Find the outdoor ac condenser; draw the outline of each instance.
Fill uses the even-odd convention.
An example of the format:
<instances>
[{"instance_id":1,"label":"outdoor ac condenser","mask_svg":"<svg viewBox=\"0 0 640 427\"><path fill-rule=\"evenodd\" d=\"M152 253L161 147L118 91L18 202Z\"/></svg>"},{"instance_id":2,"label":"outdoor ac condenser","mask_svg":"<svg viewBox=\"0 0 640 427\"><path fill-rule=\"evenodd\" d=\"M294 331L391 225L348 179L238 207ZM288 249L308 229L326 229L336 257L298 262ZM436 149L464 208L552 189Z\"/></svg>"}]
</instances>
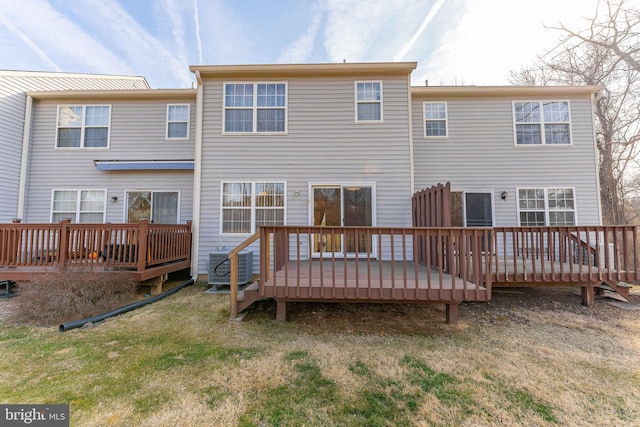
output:
<instances>
[{"instance_id":1,"label":"outdoor ac condenser","mask_svg":"<svg viewBox=\"0 0 640 427\"><path fill-rule=\"evenodd\" d=\"M228 252L212 252L209 257L208 278L208 284L215 285L230 285L230 263L228 259ZM241 251L238 255L238 284L245 284L251 280L253 273L253 251Z\"/></svg>"}]
</instances>

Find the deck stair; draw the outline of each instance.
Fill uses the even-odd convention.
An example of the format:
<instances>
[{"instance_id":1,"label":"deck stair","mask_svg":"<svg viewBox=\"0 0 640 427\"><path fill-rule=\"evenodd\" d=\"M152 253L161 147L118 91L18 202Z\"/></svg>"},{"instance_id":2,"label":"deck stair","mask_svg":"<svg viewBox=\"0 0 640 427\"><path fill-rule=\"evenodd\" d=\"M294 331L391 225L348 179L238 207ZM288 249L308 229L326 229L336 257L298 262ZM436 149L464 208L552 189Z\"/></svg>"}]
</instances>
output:
<instances>
[{"instance_id":1,"label":"deck stair","mask_svg":"<svg viewBox=\"0 0 640 427\"><path fill-rule=\"evenodd\" d=\"M610 292L614 292L618 294L628 302L630 298L630 291L632 286L624 282L604 281L601 285L597 287L598 290L604 292L608 291Z\"/></svg>"},{"instance_id":2,"label":"deck stair","mask_svg":"<svg viewBox=\"0 0 640 427\"><path fill-rule=\"evenodd\" d=\"M255 302L261 297L259 291L259 281L257 280L238 292L237 300L238 302L238 313L243 311L250 306Z\"/></svg>"}]
</instances>

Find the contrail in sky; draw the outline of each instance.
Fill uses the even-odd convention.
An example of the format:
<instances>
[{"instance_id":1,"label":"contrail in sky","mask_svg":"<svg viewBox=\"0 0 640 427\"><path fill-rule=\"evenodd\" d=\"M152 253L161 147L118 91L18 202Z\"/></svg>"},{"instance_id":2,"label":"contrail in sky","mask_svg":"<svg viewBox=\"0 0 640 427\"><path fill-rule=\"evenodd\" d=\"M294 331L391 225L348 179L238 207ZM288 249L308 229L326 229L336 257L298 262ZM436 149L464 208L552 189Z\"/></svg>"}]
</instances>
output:
<instances>
[{"instance_id":1,"label":"contrail in sky","mask_svg":"<svg viewBox=\"0 0 640 427\"><path fill-rule=\"evenodd\" d=\"M197 43L198 52L199 60L199 65L203 65L203 61L202 46L200 35L199 16L199 14L197 0L194 0L194 11L195 27L195 31Z\"/></svg>"},{"instance_id":2,"label":"contrail in sky","mask_svg":"<svg viewBox=\"0 0 640 427\"><path fill-rule=\"evenodd\" d=\"M396 62L402 61L406 55L413 46L440 9L442 7L446 0L437 0L435 4L431 8L428 13L421 25L409 42L407 42L394 58L393 61Z\"/></svg>"},{"instance_id":3,"label":"contrail in sky","mask_svg":"<svg viewBox=\"0 0 640 427\"><path fill-rule=\"evenodd\" d=\"M23 40L40 58L56 71L60 72L63 70L55 64L47 55L43 50L38 47L36 43L23 32L9 22L4 17L0 16L0 23Z\"/></svg>"}]
</instances>

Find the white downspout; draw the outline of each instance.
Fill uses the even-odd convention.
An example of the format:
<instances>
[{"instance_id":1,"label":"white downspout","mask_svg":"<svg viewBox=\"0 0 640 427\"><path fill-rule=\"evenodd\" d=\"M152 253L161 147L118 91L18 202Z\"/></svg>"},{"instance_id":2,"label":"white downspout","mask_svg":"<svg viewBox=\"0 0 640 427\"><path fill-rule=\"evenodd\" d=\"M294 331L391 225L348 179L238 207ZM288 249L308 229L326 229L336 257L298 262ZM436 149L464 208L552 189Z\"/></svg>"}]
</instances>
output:
<instances>
[{"instance_id":1,"label":"white downspout","mask_svg":"<svg viewBox=\"0 0 640 427\"><path fill-rule=\"evenodd\" d=\"M31 123L33 103L33 97L26 95L25 116L23 126L23 133L22 146L21 161L19 181L17 207L16 218L20 218L24 220L24 209L26 194L26 189L27 173L30 145Z\"/></svg>"},{"instance_id":2,"label":"white downspout","mask_svg":"<svg viewBox=\"0 0 640 427\"><path fill-rule=\"evenodd\" d=\"M595 123L595 104L604 96L603 91L605 90L601 90L593 94L592 100L591 117L592 132L593 136L594 158L595 169L597 198L598 224L603 225L602 205L601 196L600 176L599 163L599 154L597 144L596 130Z\"/></svg>"},{"instance_id":3,"label":"white downspout","mask_svg":"<svg viewBox=\"0 0 640 427\"><path fill-rule=\"evenodd\" d=\"M200 241L199 229L201 212L201 184L202 162L203 104L204 89L199 70L195 72L197 82L196 111L196 125L195 134L194 165L193 198L192 240L191 276L197 281L198 277L199 241Z\"/></svg>"}]
</instances>

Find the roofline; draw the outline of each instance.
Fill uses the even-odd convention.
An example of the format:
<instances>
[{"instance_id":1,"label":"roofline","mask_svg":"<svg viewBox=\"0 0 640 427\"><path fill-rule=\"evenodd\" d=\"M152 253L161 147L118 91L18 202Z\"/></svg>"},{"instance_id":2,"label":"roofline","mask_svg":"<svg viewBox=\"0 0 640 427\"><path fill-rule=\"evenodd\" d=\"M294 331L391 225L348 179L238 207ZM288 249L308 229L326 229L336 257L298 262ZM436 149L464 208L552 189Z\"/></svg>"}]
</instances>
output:
<instances>
[{"instance_id":1,"label":"roofline","mask_svg":"<svg viewBox=\"0 0 640 427\"><path fill-rule=\"evenodd\" d=\"M551 95L555 96L562 95L593 95L605 89L605 86L599 85L585 85L583 86L434 86L430 87L414 86L411 87L411 94L416 95L430 97L440 97L444 96L453 97L489 97L512 96L547 96Z\"/></svg>"},{"instance_id":2,"label":"roofline","mask_svg":"<svg viewBox=\"0 0 640 427\"><path fill-rule=\"evenodd\" d=\"M44 77L66 77L98 79L118 79L135 80L144 81L148 88L149 86L145 76L118 75L112 74L79 73L45 71L15 70L0 69L0 75L21 76L29 76L36 75Z\"/></svg>"},{"instance_id":3,"label":"roofline","mask_svg":"<svg viewBox=\"0 0 640 427\"><path fill-rule=\"evenodd\" d=\"M103 100L116 99L173 99L196 98L197 89L133 89L131 90L80 90L46 91L34 91L26 92L27 95L37 99L99 99Z\"/></svg>"},{"instance_id":4,"label":"roofline","mask_svg":"<svg viewBox=\"0 0 640 427\"><path fill-rule=\"evenodd\" d=\"M230 76L239 77L243 76L264 77L291 75L289 76L306 75L377 75L400 74L410 74L417 66L417 62L368 62L344 63L321 63L299 64L259 64L237 65L223 65L189 66L191 72L199 72L202 77L221 77Z\"/></svg>"}]
</instances>

